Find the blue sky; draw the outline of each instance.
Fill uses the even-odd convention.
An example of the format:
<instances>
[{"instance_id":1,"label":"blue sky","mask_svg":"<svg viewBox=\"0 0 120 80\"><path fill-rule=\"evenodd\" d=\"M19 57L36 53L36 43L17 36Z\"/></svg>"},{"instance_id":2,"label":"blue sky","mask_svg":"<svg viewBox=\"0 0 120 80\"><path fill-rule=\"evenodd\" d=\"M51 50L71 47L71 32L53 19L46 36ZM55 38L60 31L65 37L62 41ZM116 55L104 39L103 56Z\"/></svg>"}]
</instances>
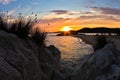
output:
<instances>
[{"instance_id":1,"label":"blue sky","mask_svg":"<svg viewBox=\"0 0 120 80\"><path fill-rule=\"evenodd\" d=\"M14 9L18 10L17 11L17 12L22 11L22 13L27 14L25 13L36 12L49 12L51 10L70 10L74 11L72 10L77 11L75 10L80 11L80 10L85 11L89 9L89 7L93 6L91 7L109 7L120 8L120 0L0 0L0 10L5 11L10 11Z\"/></svg>"},{"instance_id":2,"label":"blue sky","mask_svg":"<svg viewBox=\"0 0 120 80\"><path fill-rule=\"evenodd\" d=\"M49 29L53 29L58 27L60 28L63 26L69 26L67 25L74 27L74 29L78 29L83 27L84 26L94 27L103 26L111 27L115 26L119 27L120 21L120 0L0 0L0 13L9 11L8 12L8 15L16 16L17 15L20 13L21 13L25 16L23 17L33 16L32 13L37 14L38 21L43 24L45 25L46 24L51 23L54 27L50 27ZM108 24L108 23L114 23L109 25ZM57 27L55 27L58 24L60 24ZM61 24L58 23L60 22L61 20Z\"/></svg>"}]
</instances>

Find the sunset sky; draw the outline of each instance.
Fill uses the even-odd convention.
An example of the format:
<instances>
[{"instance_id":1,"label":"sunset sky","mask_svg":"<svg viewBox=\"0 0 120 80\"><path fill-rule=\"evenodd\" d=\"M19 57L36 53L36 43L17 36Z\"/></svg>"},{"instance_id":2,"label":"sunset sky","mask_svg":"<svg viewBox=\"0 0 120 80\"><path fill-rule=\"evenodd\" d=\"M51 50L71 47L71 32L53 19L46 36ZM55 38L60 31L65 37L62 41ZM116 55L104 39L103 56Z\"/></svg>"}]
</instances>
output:
<instances>
[{"instance_id":1,"label":"sunset sky","mask_svg":"<svg viewBox=\"0 0 120 80\"><path fill-rule=\"evenodd\" d=\"M45 31L51 31L49 32L56 31L60 31L63 27L68 26L72 29L75 30L77 30L86 27L113 27L120 28L120 0L0 0L0 14L5 13L7 13L4 15L8 15L12 17L9 19L13 19L20 13L22 13L22 17L23 16L26 18L31 17L35 17L35 15L36 15L38 23L37 25L38 25L43 29L44 27ZM8 13L5 12L9 11L8 12Z\"/></svg>"}]
</instances>

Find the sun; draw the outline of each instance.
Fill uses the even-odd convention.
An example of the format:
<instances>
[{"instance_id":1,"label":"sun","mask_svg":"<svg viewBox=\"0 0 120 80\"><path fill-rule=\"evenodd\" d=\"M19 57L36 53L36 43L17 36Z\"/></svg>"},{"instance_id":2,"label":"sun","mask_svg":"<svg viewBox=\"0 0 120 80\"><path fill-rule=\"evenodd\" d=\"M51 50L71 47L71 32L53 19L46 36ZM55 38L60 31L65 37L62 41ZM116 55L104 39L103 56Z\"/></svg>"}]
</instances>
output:
<instances>
[{"instance_id":1,"label":"sun","mask_svg":"<svg viewBox=\"0 0 120 80\"><path fill-rule=\"evenodd\" d=\"M71 30L70 26L65 26L60 30L63 31L67 32Z\"/></svg>"}]
</instances>

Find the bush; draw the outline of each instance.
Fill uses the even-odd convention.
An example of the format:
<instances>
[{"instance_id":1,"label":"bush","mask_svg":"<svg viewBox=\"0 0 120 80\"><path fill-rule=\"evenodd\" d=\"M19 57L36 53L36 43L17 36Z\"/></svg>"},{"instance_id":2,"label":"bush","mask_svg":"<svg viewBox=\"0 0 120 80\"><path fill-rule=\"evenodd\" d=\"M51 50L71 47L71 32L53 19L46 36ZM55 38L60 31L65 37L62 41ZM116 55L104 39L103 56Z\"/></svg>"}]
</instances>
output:
<instances>
[{"instance_id":1,"label":"bush","mask_svg":"<svg viewBox=\"0 0 120 80\"><path fill-rule=\"evenodd\" d=\"M39 30L37 27L36 29L33 33L34 34L30 34L32 33L33 25L35 24L35 21L31 21L31 20L26 21L21 18L17 20L15 21L17 22L13 22L8 24L8 22L1 17L0 18L0 30L6 31L6 32L15 34L19 37L22 38L26 39L25 38L29 37L35 42L38 44L42 45L42 43L43 45L47 34L46 32L39 31ZM30 35L32 36L29 36Z\"/></svg>"},{"instance_id":2,"label":"bush","mask_svg":"<svg viewBox=\"0 0 120 80\"><path fill-rule=\"evenodd\" d=\"M23 38L29 37L27 36L29 35L32 28L34 24L34 22L30 20L26 21L21 19L16 20L16 22L9 23L1 17L0 18L0 30L6 31L6 32L15 34L20 37Z\"/></svg>"},{"instance_id":3,"label":"bush","mask_svg":"<svg viewBox=\"0 0 120 80\"><path fill-rule=\"evenodd\" d=\"M9 31L11 33L13 33L22 38L28 37L28 35L29 35L34 24L31 20L30 20L26 22L22 20L19 21L19 22L11 24L11 28L10 26Z\"/></svg>"},{"instance_id":4,"label":"bush","mask_svg":"<svg viewBox=\"0 0 120 80\"><path fill-rule=\"evenodd\" d=\"M39 31L39 29L37 27L34 33L33 33L31 37L33 41L40 45L44 45L45 43L45 41L47 34L46 32Z\"/></svg>"},{"instance_id":5,"label":"bush","mask_svg":"<svg viewBox=\"0 0 120 80\"><path fill-rule=\"evenodd\" d=\"M6 21L4 21L4 20L1 16L0 19L0 30L2 30L8 32L8 25Z\"/></svg>"}]
</instances>

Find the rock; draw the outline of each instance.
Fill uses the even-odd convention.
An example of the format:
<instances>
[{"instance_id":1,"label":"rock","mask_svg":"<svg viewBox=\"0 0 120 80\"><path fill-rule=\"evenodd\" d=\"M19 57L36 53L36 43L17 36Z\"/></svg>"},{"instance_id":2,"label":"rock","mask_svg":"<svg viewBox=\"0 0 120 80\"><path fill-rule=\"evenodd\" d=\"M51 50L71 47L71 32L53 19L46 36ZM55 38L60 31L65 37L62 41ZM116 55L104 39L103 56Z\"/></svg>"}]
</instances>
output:
<instances>
[{"instance_id":1,"label":"rock","mask_svg":"<svg viewBox=\"0 0 120 80\"><path fill-rule=\"evenodd\" d=\"M51 80L65 80L67 78L57 70L54 70L52 74Z\"/></svg>"},{"instance_id":2,"label":"rock","mask_svg":"<svg viewBox=\"0 0 120 80\"><path fill-rule=\"evenodd\" d=\"M22 74L18 71L17 70L17 69L10 65L4 58L0 57L0 80L17 80L15 79L19 80L23 80L23 78Z\"/></svg>"},{"instance_id":3,"label":"rock","mask_svg":"<svg viewBox=\"0 0 120 80\"><path fill-rule=\"evenodd\" d=\"M22 39L18 37L14 34L12 34L2 31L0 31L0 80L50 80L52 76L52 74L55 70L59 72L56 67L56 60L55 56L53 56L54 51L51 52L45 45L43 46L39 46L34 42L28 38L29 39ZM54 47L54 50L57 51L57 48ZM56 52L57 54L59 53L57 52ZM57 62L59 62L58 60Z\"/></svg>"},{"instance_id":4,"label":"rock","mask_svg":"<svg viewBox=\"0 0 120 80\"><path fill-rule=\"evenodd\" d=\"M0 31L0 80L120 80L120 52L113 43L109 44L108 44L102 49L96 51L92 54L90 54L82 58L80 62L75 64L75 65L68 67L67 66L62 74L60 71L62 67L60 67L60 52L56 47L52 45L48 47L45 45L40 46L31 40L30 38L22 39L18 37L14 34L9 33L2 31Z\"/></svg>"},{"instance_id":5,"label":"rock","mask_svg":"<svg viewBox=\"0 0 120 80\"><path fill-rule=\"evenodd\" d=\"M54 46L46 47L45 45L43 46L39 46L31 40L29 38L24 40L25 39L22 39L13 34L7 33L3 31L0 31L0 80L51 80L52 78L58 80L58 77L61 80L63 80L63 75L57 69L59 65L58 66L60 59L60 51L56 48ZM52 74L55 73L54 75Z\"/></svg>"},{"instance_id":6,"label":"rock","mask_svg":"<svg viewBox=\"0 0 120 80\"><path fill-rule=\"evenodd\" d=\"M83 60L82 60L81 64L77 65L75 65L77 66L73 68L76 69L72 72L71 73L73 74L70 74L69 79L72 80L119 80L120 78L120 67L117 63L116 65L117 60L118 60L116 56L118 55L116 54L120 54L120 53L116 53L117 51L117 50L114 44L109 44L107 45L102 49L98 51L95 52L87 57Z\"/></svg>"},{"instance_id":7,"label":"rock","mask_svg":"<svg viewBox=\"0 0 120 80\"><path fill-rule=\"evenodd\" d=\"M39 61L38 61L33 52L34 51L30 51L32 50L24 46L25 43L22 42L21 39L20 39L16 36L12 34L7 33L2 31L0 31L0 57L2 59L1 61L6 64L3 65L2 63L0 67L1 68L3 69L3 72L1 73L0 74L6 73L8 73L8 75L4 75L6 74L3 75L7 78L10 73L11 79L7 79L10 80L17 80L15 79L20 80L41 80L41 79L43 76L42 72L43 73L40 67ZM5 80L3 76L2 78L0 78L2 80L2 79ZM7 71L4 70L8 69L7 70ZM18 76L20 77L17 77Z\"/></svg>"},{"instance_id":8,"label":"rock","mask_svg":"<svg viewBox=\"0 0 120 80\"><path fill-rule=\"evenodd\" d=\"M56 61L60 61L61 57L60 51L53 45L50 45L48 48L49 50L52 54L56 60Z\"/></svg>"},{"instance_id":9,"label":"rock","mask_svg":"<svg viewBox=\"0 0 120 80\"><path fill-rule=\"evenodd\" d=\"M56 61L55 60L52 54L47 48L48 47L42 46L44 47L40 47L39 50L39 57L40 61L46 63L55 64Z\"/></svg>"}]
</instances>

